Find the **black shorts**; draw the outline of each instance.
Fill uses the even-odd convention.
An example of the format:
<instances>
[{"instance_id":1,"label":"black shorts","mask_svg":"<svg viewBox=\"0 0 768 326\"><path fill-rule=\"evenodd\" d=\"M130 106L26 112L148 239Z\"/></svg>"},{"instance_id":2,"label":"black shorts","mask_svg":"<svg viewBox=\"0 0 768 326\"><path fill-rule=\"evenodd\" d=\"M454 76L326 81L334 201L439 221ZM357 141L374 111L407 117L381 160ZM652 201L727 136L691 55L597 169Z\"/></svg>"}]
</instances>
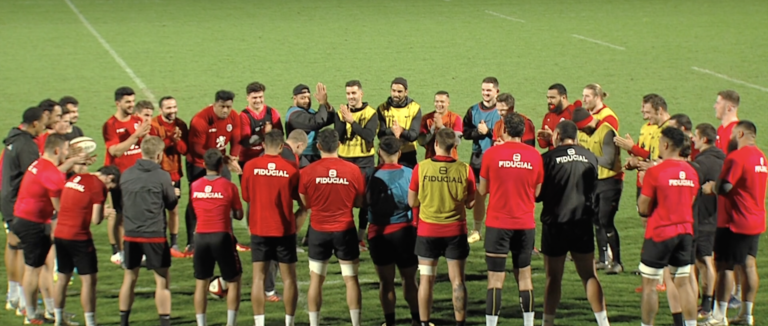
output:
<instances>
[{"instance_id":1,"label":"black shorts","mask_svg":"<svg viewBox=\"0 0 768 326\"><path fill-rule=\"evenodd\" d=\"M535 239L535 229L515 230L500 229L491 227L486 227L485 244L485 249L486 253L507 255L510 252L512 252L513 267L518 269L528 267L531 263L532 251L534 247Z\"/></svg>"},{"instance_id":2,"label":"black shorts","mask_svg":"<svg viewBox=\"0 0 768 326\"><path fill-rule=\"evenodd\" d=\"M40 267L44 265L52 244L50 236L50 226L46 231L46 224L37 223L20 218L15 218L12 227L13 233L19 238L22 245L23 245L24 259L26 265L36 268Z\"/></svg>"},{"instance_id":3,"label":"black shorts","mask_svg":"<svg viewBox=\"0 0 768 326\"><path fill-rule=\"evenodd\" d=\"M449 260L466 260L469 255L470 250L466 234L448 237L429 237L417 236L416 240L415 253L419 259L426 260L436 260L443 256Z\"/></svg>"},{"instance_id":4,"label":"black shorts","mask_svg":"<svg viewBox=\"0 0 768 326\"><path fill-rule=\"evenodd\" d=\"M590 220L586 220L576 222L561 224L556 223L550 224L543 224L541 238L541 252L545 255L551 257L559 257L564 256L569 252L577 254L589 254L594 253L595 247L593 226Z\"/></svg>"},{"instance_id":5,"label":"black shorts","mask_svg":"<svg viewBox=\"0 0 768 326\"><path fill-rule=\"evenodd\" d=\"M416 240L416 228L412 226L408 226L390 234L379 235L369 239L368 241L370 256L375 266L384 266L396 264L398 268L403 269L416 266L418 265L418 258L414 252Z\"/></svg>"},{"instance_id":6,"label":"black shorts","mask_svg":"<svg viewBox=\"0 0 768 326\"><path fill-rule=\"evenodd\" d=\"M123 247L124 249L124 256L123 267L130 270L140 267L144 256L146 256L146 268L150 270L168 268L171 266L170 248L168 245L167 241L161 242L154 242L150 243L146 242L142 242L124 241Z\"/></svg>"},{"instance_id":7,"label":"black shorts","mask_svg":"<svg viewBox=\"0 0 768 326\"><path fill-rule=\"evenodd\" d=\"M416 149L415 151L407 152L402 152L398 161L399 164L410 168L414 168L418 162L417 153Z\"/></svg>"},{"instance_id":8,"label":"black shorts","mask_svg":"<svg viewBox=\"0 0 768 326\"><path fill-rule=\"evenodd\" d=\"M715 239L716 231L705 231L699 230L699 232L695 235L694 239L695 245L695 258L700 259L709 256L713 256Z\"/></svg>"},{"instance_id":9,"label":"black shorts","mask_svg":"<svg viewBox=\"0 0 768 326\"><path fill-rule=\"evenodd\" d=\"M480 182L480 175L481 169L479 168L471 167L472 170L475 178L476 184L479 184Z\"/></svg>"},{"instance_id":10,"label":"black shorts","mask_svg":"<svg viewBox=\"0 0 768 326\"><path fill-rule=\"evenodd\" d=\"M96 251L92 239L84 240L68 240L55 238L54 242L56 250L57 268L58 273L67 274L71 274L76 267L79 275L89 275L98 273L98 264Z\"/></svg>"},{"instance_id":11,"label":"black shorts","mask_svg":"<svg viewBox=\"0 0 768 326\"><path fill-rule=\"evenodd\" d=\"M122 214L123 205L122 198L122 193L120 187L116 187L109 190L111 196L112 202L112 206L116 213L118 214Z\"/></svg>"},{"instance_id":12,"label":"black shorts","mask_svg":"<svg viewBox=\"0 0 768 326\"><path fill-rule=\"evenodd\" d=\"M262 237L255 235L251 235L251 250L252 262L262 262L277 261L278 263L289 264L298 262L297 253L296 234L279 237ZM310 245L310 253L312 248Z\"/></svg>"},{"instance_id":13,"label":"black shorts","mask_svg":"<svg viewBox=\"0 0 768 326\"><path fill-rule=\"evenodd\" d=\"M308 255L309 259L317 261L325 261L331 258L335 254L338 260L351 261L355 260L360 258L359 243L356 228L351 228L344 231L336 232L323 232L315 230L310 226L308 232L308 244L309 250Z\"/></svg>"},{"instance_id":14,"label":"black shorts","mask_svg":"<svg viewBox=\"0 0 768 326\"><path fill-rule=\"evenodd\" d=\"M660 269L668 266L677 267L682 267L690 265L692 261L693 251L693 236L689 234L683 234L660 242L656 242L651 239L645 239L641 252L641 263L646 266L653 268Z\"/></svg>"},{"instance_id":15,"label":"black shorts","mask_svg":"<svg viewBox=\"0 0 768 326\"><path fill-rule=\"evenodd\" d=\"M728 228L716 228L713 249L714 258L716 262L726 263L730 261L730 250L731 246L730 239L733 232Z\"/></svg>"},{"instance_id":16,"label":"black shorts","mask_svg":"<svg viewBox=\"0 0 768 326\"><path fill-rule=\"evenodd\" d=\"M242 275L242 267L239 255L235 247L236 243L232 234L225 232L220 232L216 233L195 233L194 237L195 249L193 260L194 270L194 278L200 280L207 280L214 276L214 268L218 263L221 277L226 281L231 281Z\"/></svg>"},{"instance_id":17,"label":"black shorts","mask_svg":"<svg viewBox=\"0 0 768 326\"><path fill-rule=\"evenodd\" d=\"M760 235L747 235L731 232L729 242L730 244L729 265L745 265L749 255L756 258L757 255Z\"/></svg>"},{"instance_id":18,"label":"black shorts","mask_svg":"<svg viewBox=\"0 0 768 326\"><path fill-rule=\"evenodd\" d=\"M299 167L300 169L305 167L314 162L320 160L320 156L315 154L302 154L300 155L299 156Z\"/></svg>"}]
</instances>

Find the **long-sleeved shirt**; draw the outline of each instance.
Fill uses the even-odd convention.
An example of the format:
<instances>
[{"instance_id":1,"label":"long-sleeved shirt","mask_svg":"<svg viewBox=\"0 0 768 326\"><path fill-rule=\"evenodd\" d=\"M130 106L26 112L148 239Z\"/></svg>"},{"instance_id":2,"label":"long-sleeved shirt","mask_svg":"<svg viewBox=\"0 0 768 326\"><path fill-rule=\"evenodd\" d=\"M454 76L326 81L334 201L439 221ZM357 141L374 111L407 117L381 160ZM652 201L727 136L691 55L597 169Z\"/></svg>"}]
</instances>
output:
<instances>
[{"instance_id":1,"label":"long-sleeved shirt","mask_svg":"<svg viewBox=\"0 0 768 326\"><path fill-rule=\"evenodd\" d=\"M334 116L325 105L321 104L319 109L315 110L311 108L307 109L294 106L289 109L286 114L285 131L287 137L293 130L298 129L305 131L308 137L308 145L301 155L319 155L319 151L316 146L317 144L315 137L316 132L334 123Z\"/></svg>"},{"instance_id":2,"label":"long-sleeved shirt","mask_svg":"<svg viewBox=\"0 0 768 326\"><path fill-rule=\"evenodd\" d=\"M187 156L187 160L197 167L204 167L203 156L208 149L215 148L226 154L226 149L227 145L231 145L230 152L230 156L239 156L241 151L240 138L240 118L237 112L231 110L228 116L223 119L218 117L214 112L213 104L205 108L194 116L191 120L188 141L189 146Z\"/></svg>"},{"instance_id":3,"label":"long-sleeved shirt","mask_svg":"<svg viewBox=\"0 0 768 326\"><path fill-rule=\"evenodd\" d=\"M392 129L395 120L403 130L399 138L405 142L400 150L403 152L411 152L416 151L420 128L422 115L419 104L409 98L406 99L404 104L395 104L390 98L379 106L377 110L379 121L379 126L378 137L381 138L385 136L394 136Z\"/></svg>"},{"instance_id":4,"label":"long-sleeved shirt","mask_svg":"<svg viewBox=\"0 0 768 326\"><path fill-rule=\"evenodd\" d=\"M374 142L379 126L379 121L377 111L364 102L362 107L358 109L350 108L351 113L354 121L350 124L344 120L341 111L338 112L334 127L339 136L340 145L338 153L340 157L354 163L360 167L372 167L376 164L374 160L375 152Z\"/></svg>"},{"instance_id":5,"label":"long-sleeved shirt","mask_svg":"<svg viewBox=\"0 0 768 326\"><path fill-rule=\"evenodd\" d=\"M171 179L175 182L180 180L183 175L183 170L181 162L181 157L187 154L188 150L186 140L189 135L189 131L185 122L178 118L171 122L166 122L162 116L159 115L151 120L152 128L149 135L161 137L165 144L164 156L161 165L165 171L169 172ZM181 135L180 139L176 140L174 136L176 128L180 129Z\"/></svg>"},{"instance_id":6,"label":"long-sleeved shirt","mask_svg":"<svg viewBox=\"0 0 768 326\"><path fill-rule=\"evenodd\" d=\"M152 161L139 159L134 166L126 170L121 176L120 187L122 193L125 236L125 241L164 242L166 238L166 224L165 211L174 209L178 202L170 175L162 169L160 165ZM140 238L135 240L132 238Z\"/></svg>"},{"instance_id":7,"label":"long-sleeved shirt","mask_svg":"<svg viewBox=\"0 0 768 326\"><path fill-rule=\"evenodd\" d=\"M581 107L582 105L581 101L579 99L558 112L550 111L546 113L543 119L541 128L549 127L550 130L554 131L559 123L564 120L571 120L573 112L576 107ZM554 147L554 144L552 140L548 140L543 138L538 138L539 147L543 148L547 148L551 151Z\"/></svg>"}]
</instances>

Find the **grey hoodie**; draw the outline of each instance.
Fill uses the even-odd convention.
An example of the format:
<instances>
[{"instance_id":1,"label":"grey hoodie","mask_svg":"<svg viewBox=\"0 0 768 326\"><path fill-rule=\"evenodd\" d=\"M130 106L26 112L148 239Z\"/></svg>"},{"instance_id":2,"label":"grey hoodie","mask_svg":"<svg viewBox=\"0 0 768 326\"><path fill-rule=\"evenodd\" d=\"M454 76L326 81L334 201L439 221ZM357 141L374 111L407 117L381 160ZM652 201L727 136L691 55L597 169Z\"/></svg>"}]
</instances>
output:
<instances>
[{"instance_id":1,"label":"grey hoodie","mask_svg":"<svg viewBox=\"0 0 768 326\"><path fill-rule=\"evenodd\" d=\"M31 164L40 157L39 149L31 133L17 128L12 128L4 142L5 151L2 160L2 187L0 191L0 208L5 221L9 221L13 219L14 206L16 201L22 179L26 171Z\"/></svg>"},{"instance_id":2,"label":"grey hoodie","mask_svg":"<svg viewBox=\"0 0 768 326\"><path fill-rule=\"evenodd\" d=\"M125 236L129 237L150 238L166 238L166 222L165 211L174 209L178 202L169 173L163 170L160 165L152 161L141 159L121 175L120 188L122 193Z\"/></svg>"}]
</instances>

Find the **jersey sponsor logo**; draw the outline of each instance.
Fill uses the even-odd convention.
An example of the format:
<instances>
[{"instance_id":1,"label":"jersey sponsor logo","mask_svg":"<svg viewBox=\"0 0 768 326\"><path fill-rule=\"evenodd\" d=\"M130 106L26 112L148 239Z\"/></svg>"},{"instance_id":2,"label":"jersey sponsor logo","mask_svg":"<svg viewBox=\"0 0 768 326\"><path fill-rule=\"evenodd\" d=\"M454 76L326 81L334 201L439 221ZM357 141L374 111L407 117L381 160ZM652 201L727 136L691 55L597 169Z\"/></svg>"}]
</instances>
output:
<instances>
[{"instance_id":1,"label":"jersey sponsor logo","mask_svg":"<svg viewBox=\"0 0 768 326\"><path fill-rule=\"evenodd\" d=\"M125 156L133 155L137 155L141 154L141 147L135 144L134 145L130 145L132 146L122 155Z\"/></svg>"},{"instance_id":2,"label":"jersey sponsor logo","mask_svg":"<svg viewBox=\"0 0 768 326\"><path fill-rule=\"evenodd\" d=\"M464 183L464 179L459 177L454 176L442 175L437 176L433 175L424 175L422 179L422 182L429 182L450 183L455 183L462 184Z\"/></svg>"},{"instance_id":3,"label":"jersey sponsor logo","mask_svg":"<svg viewBox=\"0 0 768 326\"><path fill-rule=\"evenodd\" d=\"M669 182L669 186L680 187L695 187L694 181L686 179L686 174L684 171L680 171L679 174L679 179L670 179Z\"/></svg>"},{"instance_id":4,"label":"jersey sponsor logo","mask_svg":"<svg viewBox=\"0 0 768 326\"><path fill-rule=\"evenodd\" d=\"M525 169L532 170L532 163L528 162L521 161L522 157L519 153L515 153L513 156L513 160L511 161L503 161L505 160L499 161L498 167L508 168L512 168Z\"/></svg>"},{"instance_id":5,"label":"jersey sponsor logo","mask_svg":"<svg viewBox=\"0 0 768 326\"><path fill-rule=\"evenodd\" d=\"M28 168L27 170L33 174L37 175L38 170L36 166L37 165L39 161L34 161Z\"/></svg>"},{"instance_id":6,"label":"jersey sponsor logo","mask_svg":"<svg viewBox=\"0 0 768 326\"><path fill-rule=\"evenodd\" d=\"M765 160L764 158L760 158L760 165L755 166L755 173L768 173L768 168L765 164Z\"/></svg>"},{"instance_id":7,"label":"jersey sponsor logo","mask_svg":"<svg viewBox=\"0 0 768 326\"><path fill-rule=\"evenodd\" d=\"M225 149L227 141L227 138L224 136L218 136L218 138L216 140L216 145L217 149Z\"/></svg>"},{"instance_id":8,"label":"jersey sponsor logo","mask_svg":"<svg viewBox=\"0 0 768 326\"><path fill-rule=\"evenodd\" d=\"M211 185L207 185L204 189L204 192L193 192L192 198L204 199L223 199L224 197L222 193L218 192L213 192L213 188Z\"/></svg>"},{"instance_id":9,"label":"jersey sponsor logo","mask_svg":"<svg viewBox=\"0 0 768 326\"><path fill-rule=\"evenodd\" d=\"M283 177L288 178L290 174L286 171L282 170L277 170L276 167L275 163L268 163L267 168L268 169L254 169L254 175L262 176Z\"/></svg>"},{"instance_id":10,"label":"jersey sponsor logo","mask_svg":"<svg viewBox=\"0 0 768 326\"><path fill-rule=\"evenodd\" d=\"M209 133L213 133L217 132L217 128L211 128L208 130Z\"/></svg>"},{"instance_id":11,"label":"jersey sponsor logo","mask_svg":"<svg viewBox=\"0 0 768 326\"><path fill-rule=\"evenodd\" d=\"M68 182L65 184L65 188L73 189L78 191L82 193L83 192L85 192L85 188L84 185L78 183L81 179L81 177L77 176L72 181Z\"/></svg>"},{"instance_id":12,"label":"jersey sponsor logo","mask_svg":"<svg viewBox=\"0 0 768 326\"><path fill-rule=\"evenodd\" d=\"M348 185L349 183L347 179L345 178L341 178L337 177L337 171L334 169L330 169L329 172L329 176L327 177L317 177L316 180L316 184L339 184Z\"/></svg>"},{"instance_id":13,"label":"jersey sponsor logo","mask_svg":"<svg viewBox=\"0 0 768 326\"><path fill-rule=\"evenodd\" d=\"M125 128L118 128L117 130L116 128L116 133L123 133L127 131L127 129Z\"/></svg>"},{"instance_id":14,"label":"jersey sponsor logo","mask_svg":"<svg viewBox=\"0 0 768 326\"><path fill-rule=\"evenodd\" d=\"M561 156L556 158L556 164L559 164L573 162L588 162L588 161L585 156L581 155L577 155L574 149L572 148L571 148L567 150L567 156Z\"/></svg>"}]
</instances>

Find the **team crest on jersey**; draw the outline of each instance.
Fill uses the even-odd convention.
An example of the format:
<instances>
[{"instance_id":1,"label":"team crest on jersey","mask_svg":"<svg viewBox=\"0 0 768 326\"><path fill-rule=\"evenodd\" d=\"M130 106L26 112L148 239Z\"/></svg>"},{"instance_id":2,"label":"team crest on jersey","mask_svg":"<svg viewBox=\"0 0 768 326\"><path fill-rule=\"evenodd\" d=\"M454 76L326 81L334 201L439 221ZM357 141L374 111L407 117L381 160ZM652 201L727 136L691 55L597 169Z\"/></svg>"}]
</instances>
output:
<instances>
[{"instance_id":1,"label":"team crest on jersey","mask_svg":"<svg viewBox=\"0 0 768 326\"><path fill-rule=\"evenodd\" d=\"M206 185L204 189L204 192L194 192L192 195L193 198L204 199L223 199L224 197L222 193L218 192L213 192L213 187L210 185Z\"/></svg>"},{"instance_id":2,"label":"team crest on jersey","mask_svg":"<svg viewBox=\"0 0 768 326\"><path fill-rule=\"evenodd\" d=\"M227 140L225 136L219 136L216 140L216 147L219 149L224 149L226 146L226 142Z\"/></svg>"},{"instance_id":3,"label":"team crest on jersey","mask_svg":"<svg viewBox=\"0 0 768 326\"><path fill-rule=\"evenodd\" d=\"M337 177L337 171L334 169L330 169L328 175L328 177L317 177L316 180L316 184L339 184L348 185L349 183L347 179L345 178L341 178Z\"/></svg>"},{"instance_id":4,"label":"team crest on jersey","mask_svg":"<svg viewBox=\"0 0 768 326\"><path fill-rule=\"evenodd\" d=\"M233 128L231 124L227 124L226 128L227 132L231 132Z\"/></svg>"},{"instance_id":5,"label":"team crest on jersey","mask_svg":"<svg viewBox=\"0 0 768 326\"><path fill-rule=\"evenodd\" d=\"M561 122L565 120L565 118L561 118L560 121Z\"/></svg>"}]
</instances>

